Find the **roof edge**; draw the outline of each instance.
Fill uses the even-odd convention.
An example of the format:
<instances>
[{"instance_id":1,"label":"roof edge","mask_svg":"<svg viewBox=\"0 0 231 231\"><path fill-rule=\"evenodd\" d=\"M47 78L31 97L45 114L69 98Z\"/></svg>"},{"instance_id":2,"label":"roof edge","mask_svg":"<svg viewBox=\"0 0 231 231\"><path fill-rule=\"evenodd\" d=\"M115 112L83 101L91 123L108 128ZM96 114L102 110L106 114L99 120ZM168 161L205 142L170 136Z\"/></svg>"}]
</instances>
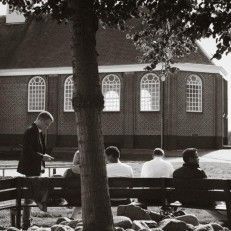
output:
<instances>
[{"instance_id":1,"label":"roof edge","mask_svg":"<svg viewBox=\"0 0 231 231\"><path fill-rule=\"evenodd\" d=\"M73 72L72 67L49 67L47 68L32 68L10 69L0 69L0 76L18 76L39 75L48 75L73 74ZM185 63L176 63L171 66L181 69L179 70L182 71L187 71L203 73L214 73L222 75L224 78L228 78L228 74L223 67L209 64L205 64ZM128 64L126 65L105 65L99 66L99 73L108 73L129 72L139 72L146 71L144 68L150 64ZM158 71L162 69L162 65L158 64L155 69L154 71Z\"/></svg>"}]
</instances>

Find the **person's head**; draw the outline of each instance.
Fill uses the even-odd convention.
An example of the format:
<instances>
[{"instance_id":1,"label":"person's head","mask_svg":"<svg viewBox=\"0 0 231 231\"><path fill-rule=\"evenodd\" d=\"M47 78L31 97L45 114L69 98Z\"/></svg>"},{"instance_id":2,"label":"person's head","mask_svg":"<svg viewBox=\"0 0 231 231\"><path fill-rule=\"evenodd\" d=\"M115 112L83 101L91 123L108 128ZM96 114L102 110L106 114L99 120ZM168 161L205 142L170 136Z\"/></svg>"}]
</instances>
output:
<instances>
[{"instance_id":1,"label":"person's head","mask_svg":"<svg viewBox=\"0 0 231 231\"><path fill-rule=\"evenodd\" d=\"M73 160L73 165L79 165L80 163L80 157L79 150L77 150L74 155Z\"/></svg>"},{"instance_id":2,"label":"person's head","mask_svg":"<svg viewBox=\"0 0 231 231\"><path fill-rule=\"evenodd\" d=\"M35 122L39 129L43 130L47 130L51 124L54 120L53 116L47 111L42 111L42 113L41 111L37 117Z\"/></svg>"},{"instance_id":3,"label":"person's head","mask_svg":"<svg viewBox=\"0 0 231 231\"><path fill-rule=\"evenodd\" d=\"M165 154L163 149L159 148L155 148L153 152L153 158L156 157L164 157Z\"/></svg>"},{"instance_id":4,"label":"person's head","mask_svg":"<svg viewBox=\"0 0 231 231\"><path fill-rule=\"evenodd\" d=\"M108 162L114 163L118 162L118 161L120 157L120 152L118 148L114 146L110 146L106 148L105 151L106 157Z\"/></svg>"},{"instance_id":5,"label":"person's head","mask_svg":"<svg viewBox=\"0 0 231 231\"><path fill-rule=\"evenodd\" d=\"M196 148L188 148L184 150L182 154L184 162L190 164L199 164L199 162L198 153Z\"/></svg>"},{"instance_id":6,"label":"person's head","mask_svg":"<svg viewBox=\"0 0 231 231\"><path fill-rule=\"evenodd\" d=\"M72 172L76 174L80 174L80 155L79 150L77 150L74 155L72 164L74 165L71 167Z\"/></svg>"}]
</instances>

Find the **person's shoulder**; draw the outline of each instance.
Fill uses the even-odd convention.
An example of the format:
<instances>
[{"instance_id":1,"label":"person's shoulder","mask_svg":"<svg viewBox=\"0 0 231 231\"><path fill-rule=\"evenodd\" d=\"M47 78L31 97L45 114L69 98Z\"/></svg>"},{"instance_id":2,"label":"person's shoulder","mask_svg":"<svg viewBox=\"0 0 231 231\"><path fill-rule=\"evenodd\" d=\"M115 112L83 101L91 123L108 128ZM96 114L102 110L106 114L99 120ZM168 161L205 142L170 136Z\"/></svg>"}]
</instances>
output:
<instances>
[{"instance_id":1,"label":"person's shoulder","mask_svg":"<svg viewBox=\"0 0 231 231\"><path fill-rule=\"evenodd\" d=\"M132 170L132 167L129 165L125 163L120 162L120 163L118 164L124 168L129 169L127 170Z\"/></svg>"},{"instance_id":2,"label":"person's shoulder","mask_svg":"<svg viewBox=\"0 0 231 231\"><path fill-rule=\"evenodd\" d=\"M124 168L129 168L130 166L129 165L125 163L120 162L116 164L118 165L116 166Z\"/></svg>"},{"instance_id":3,"label":"person's shoulder","mask_svg":"<svg viewBox=\"0 0 231 231\"><path fill-rule=\"evenodd\" d=\"M147 161L143 163L143 167L146 167L153 164L154 160L154 159Z\"/></svg>"},{"instance_id":4,"label":"person's shoulder","mask_svg":"<svg viewBox=\"0 0 231 231\"><path fill-rule=\"evenodd\" d=\"M203 170L199 167L196 169L201 172L204 172L204 170Z\"/></svg>"},{"instance_id":5,"label":"person's shoulder","mask_svg":"<svg viewBox=\"0 0 231 231\"><path fill-rule=\"evenodd\" d=\"M197 167L198 173L198 175L199 173L202 178L207 178L207 176L204 170L203 170L199 167L198 169Z\"/></svg>"},{"instance_id":6,"label":"person's shoulder","mask_svg":"<svg viewBox=\"0 0 231 231\"><path fill-rule=\"evenodd\" d=\"M78 177L81 175L76 173L75 173L71 170L73 169L71 169L70 168L66 170L63 175L64 178L71 178Z\"/></svg>"},{"instance_id":7,"label":"person's shoulder","mask_svg":"<svg viewBox=\"0 0 231 231\"><path fill-rule=\"evenodd\" d=\"M30 133L38 131L38 128L37 127L34 123L30 125L26 128L25 133Z\"/></svg>"},{"instance_id":8,"label":"person's shoulder","mask_svg":"<svg viewBox=\"0 0 231 231\"><path fill-rule=\"evenodd\" d=\"M150 169L154 169L152 168L156 165L156 161L155 163L154 159L147 161L143 163L142 168L142 172L148 171L149 173Z\"/></svg>"},{"instance_id":9,"label":"person's shoulder","mask_svg":"<svg viewBox=\"0 0 231 231\"><path fill-rule=\"evenodd\" d=\"M121 163L122 166L128 169L132 170L132 167L129 165L125 163Z\"/></svg>"},{"instance_id":10,"label":"person's shoulder","mask_svg":"<svg viewBox=\"0 0 231 231\"><path fill-rule=\"evenodd\" d=\"M182 173L183 169L183 167L178 167L180 168L175 169L173 173L173 177L177 177Z\"/></svg>"},{"instance_id":11,"label":"person's shoulder","mask_svg":"<svg viewBox=\"0 0 231 231\"><path fill-rule=\"evenodd\" d=\"M166 159L162 159L165 164L171 166L172 166L172 163L168 160Z\"/></svg>"},{"instance_id":12,"label":"person's shoulder","mask_svg":"<svg viewBox=\"0 0 231 231\"><path fill-rule=\"evenodd\" d=\"M116 167L115 163L107 163L106 166L108 168L113 168L115 165Z\"/></svg>"},{"instance_id":13,"label":"person's shoulder","mask_svg":"<svg viewBox=\"0 0 231 231\"><path fill-rule=\"evenodd\" d=\"M35 126L32 125L34 124L30 125L25 129L24 136L28 137L31 136L33 137L34 135L35 133L36 135L37 127Z\"/></svg>"}]
</instances>

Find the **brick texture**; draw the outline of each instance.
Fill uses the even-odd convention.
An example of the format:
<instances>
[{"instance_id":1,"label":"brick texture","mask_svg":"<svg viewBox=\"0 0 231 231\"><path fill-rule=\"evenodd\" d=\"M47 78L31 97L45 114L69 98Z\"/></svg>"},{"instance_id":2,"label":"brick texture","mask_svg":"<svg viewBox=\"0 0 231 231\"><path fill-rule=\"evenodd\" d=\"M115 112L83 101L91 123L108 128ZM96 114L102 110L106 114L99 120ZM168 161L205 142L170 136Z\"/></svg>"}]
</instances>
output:
<instances>
[{"instance_id":1,"label":"brick texture","mask_svg":"<svg viewBox=\"0 0 231 231\"><path fill-rule=\"evenodd\" d=\"M169 144L171 147L176 148L183 145L182 142L188 145L192 141L194 146L201 142L202 138L208 142L208 146L221 147L223 137L227 136L227 120L226 116L227 112L227 82L221 76L214 74L202 73L198 74L202 80L203 86L203 111L200 113L192 113L186 112L186 77L193 73L187 72L180 72L172 76L168 77L164 83L165 87L164 112L164 128L165 144ZM106 141L110 144L116 143L119 147L127 147L132 148L137 145L140 148L150 146L153 141L158 146L161 130L161 112L140 112L140 80L144 73L117 73L121 81L121 110L118 112L102 112L102 129ZM27 85L31 77L20 76L16 77L0 77L0 98L1 102L0 119L0 135L18 135L22 134L27 126L31 124L39 113L27 112ZM64 96L64 82L68 75L58 75L56 76L43 76L47 84L46 101L46 109L54 115L55 121L51 126L48 133L52 138L52 145L57 146L61 145L77 146L75 116L74 112L64 112L63 106ZM105 74L100 74L101 81Z\"/></svg>"}]
</instances>

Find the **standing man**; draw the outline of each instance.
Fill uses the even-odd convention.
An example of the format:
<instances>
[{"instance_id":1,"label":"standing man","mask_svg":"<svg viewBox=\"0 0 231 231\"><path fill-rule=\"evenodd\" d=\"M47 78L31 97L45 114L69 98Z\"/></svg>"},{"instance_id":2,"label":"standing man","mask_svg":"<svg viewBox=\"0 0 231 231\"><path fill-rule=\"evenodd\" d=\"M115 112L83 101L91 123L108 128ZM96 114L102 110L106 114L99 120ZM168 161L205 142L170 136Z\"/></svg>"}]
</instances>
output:
<instances>
[{"instance_id":1,"label":"standing man","mask_svg":"<svg viewBox=\"0 0 231 231\"><path fill-rule=\"evenodd\" d=\"M43 134L48 128L54 120L53 116L47 111L42 111L37 117L30 127L25 130L23 141L23 149L18 165L17 171L22 174L26 176L40 176L45 170L45 161L50 161L55 159L46 153L46 148L44 134ZM23 229L28 229L30 226L30 207L24 207L23 214ZM25 199L25 203L29 203L29 201Z\"/></svg>"},{"instance_id":2,"label":"standing man","mask_svg":"<svg viewBox=\"0 0 231 231\"><path fill-rule=\"evenodd\" d=\"M165 154L164 151L160 148L155 148L153 152L153 159L149 161L144 163L142 167L141 173L141 177L157 178L164 177L172 177L172 176L174 169L171 163L163 159Z\"/></svg>"}]
</instances>

